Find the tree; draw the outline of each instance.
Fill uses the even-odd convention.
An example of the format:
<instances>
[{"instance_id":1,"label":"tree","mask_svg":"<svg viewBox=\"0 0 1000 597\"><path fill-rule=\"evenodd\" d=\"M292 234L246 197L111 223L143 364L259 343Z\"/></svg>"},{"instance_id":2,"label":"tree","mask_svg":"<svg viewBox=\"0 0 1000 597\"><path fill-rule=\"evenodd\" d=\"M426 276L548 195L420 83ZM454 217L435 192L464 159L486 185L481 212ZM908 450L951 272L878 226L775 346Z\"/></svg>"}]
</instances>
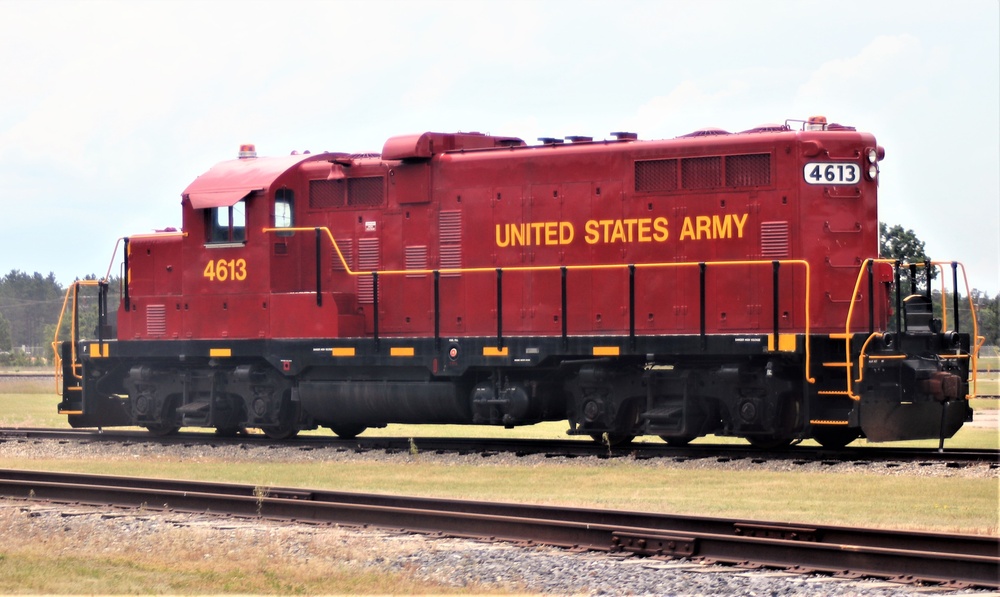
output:
<instances>
[{"instance_id":1,"label":"tree","mask_svg":"<svg viewBox=\"0 0 1000 597\"><path fill-rule=\"evenodd\" d=\"M12 348L12 342L10 332L10 325L6 318L0 312L0 352L9 352Z\"/></svg>"},{"instance_id":2,"label":"tree","mask_svg":"<svg viewBox=\"0 0 1000 597\"><path fill-rule=\"evenodd\" d=\"M47 349L52 338L46 336L46 330L58 320L64 293L63 289L56 281L53 272L45 276L37 272L32 275L15 270L0 278L0 313L9 322L11 343L14 348L24 347L34 352L43 348Z\"/></svg>"},{"instance_id":3,"label":"tree","mask_svg":"<svg viewBox=\"0 0 1000 597\"><path fill-rule=\"evenodd\" d=\"M915 263L919 264L930 259L927 255L925 249L925 243L918 238L914 232L899 225L895 225L890 228L886 223L879 222L879 253L881 258L896 259L903 263ZM927 281L927 274L922 267L917 270L916 282L926 287ZM909 271L901 271L901 279L909 279ZM930 273L931 280L936 277L936 273L932 267Z\"/></svg>"}]
</instances>

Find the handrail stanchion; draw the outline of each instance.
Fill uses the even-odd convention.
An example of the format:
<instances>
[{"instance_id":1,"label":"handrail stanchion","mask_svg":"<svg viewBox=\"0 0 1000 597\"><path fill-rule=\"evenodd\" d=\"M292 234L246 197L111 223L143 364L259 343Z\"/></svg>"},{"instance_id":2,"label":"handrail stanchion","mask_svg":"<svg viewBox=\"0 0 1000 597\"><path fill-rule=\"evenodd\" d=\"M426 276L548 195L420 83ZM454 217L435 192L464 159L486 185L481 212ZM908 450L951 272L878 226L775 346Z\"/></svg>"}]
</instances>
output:
<instances>
[{"instance_id":1,"label":"handrail stanchion","mask_svg":"<svg viewBox=\"0 0 1000 597\"><path fill-rule=\"evenodd\" d=\"M773 347L775 351L779 350L779 326L780 322L779 313L779 273L780 263L777 259L772 262L772 274L773 278L772 282L773 290L773 322L774 342Z\"/></svg>"},{"instance_id":2,"label":"handrail stanchion","mask_svg":"<svg viewBox=\"0 0 1000 597\"><path fill-rule=\"evenodd\" d=\"M960 332L959 302L958 289L958 263L952 260L951 264L952 268L953 296L954 330L957 334Z\"/></svg>"},{"instance_id":3,"label":"handrail stanchion","mask_svg":"<svg viewBox=\"0 0 1000 597\"><path fill-rule=\"evenodd\" d=\"M568 306L567 279L568 271L566 266L560 266L561 282L561 332L564 350L568 348L568 329L567 314Z\"/></svg>"},{"instance_id":4,"label":"handrail stanchion","mask_svg":"<svg viewBox=\"0 0 1000 597\"><path fill-rule=\"evenodd\" d=\"M502 322L502 276L503 272L502 268L496 268L497 296L497 349L502 351L503 345Z\"/></svg>"},{"instance_id":5,"label":"handrail stanchion","mask_svg":"<svg viewBox=\"0 0 1000 597\"><path fill-rule=\"evenodd\" d=\"M316 266L315 270L316 292L316 300L317 306L322 306L321 267L321 229L317 227L315 230L315 252Z\"/></svg>"},{"instance_id":6,"label":"handrail stanchion","mask_svg":"<svg viewBox=\"0 0 1000 597\"><path fill-rule=\"evenodd\" d=\"M629 330L630 348L635 351L636 343L635 320L635 278L636 266L633 264L629 264L628 268L629 272Z\"/></svg>"},{"instance_id":7,"label":"handrail stanchion","mask_svg":"<svg viewBox=\"0 0 1000 597\"><path fill-rule=\"evenodd\" d=\"M932 290L931 283L932 265L931 261L928 259L924 261L925 274L926 278L926 288L925 295L928 301L932 302Z\"/></svg>"},{"instance_id":8,"label":"handrail stanchion","mask_svg":"<svg viewBox=\"0 0 1000 597\"><path fill-rule=\"evenodd\" d=\"M895 299L895 318L897 339L901 337L902 333L902 319L901 314L902 298L901 277L900 272L901 262L897 259L894 264L894 278L896 294ZM899 351L899 343L897 340L896 344L897 354Z\"/></svg>"},{"instance_id":9,"label":"handrail stanchion","mask_svg":"<svg viewBox=\"0 0 1000 597\"><path fill-rule=\"evenodd\" d=\"M128 312L131 310L130 301L130 276L129 257L130 253L129 238L124 236L123 243L123 248L124 274L123 278L124 294L124 303L125 311Z\"/></svg>"},{"instance_id":10,"label":"handrail stanchion","mask_svg":"<svg viewBox=\"0 0 1000 597\"><path fill-rule=\"evenodd\" d=\"M374 342L376 352L378 352L380 348L379 329L379 300L378 281L379 275L377 271L371 271L373 287L373 312Z\"/></svg>"},{"instance_id":11,"label":"handrail stanchion","mask_svg":"<svg viewBox=\"0 0 1000 597\"><path fill-rule=\"evenodd\" d=\"M433 270L434 300L434 331L435 347L439 349L441 344L440 339L440 270Z\"/></svg>"},{"instance_id":12,"label":"handrail stanchion","mask_svg":"<svg viewBox=\"0 0 1000 597\"><path fill-rule=\"evenodd\" d=\"M699 262L700 278L699 282L700 294L700 336L703 351L706 347L706 268L707 266L705 262Z\"/></svg>"},{"instance_id":13,"label":"handrail stanchion","mask_svg":"<svg viewBox=\"0 0 1000 597\"><path fill-rule=\"evenodd\" d=\"M875 325L874 318L874 276L873 269L874 261L870 259L867 260L868 288L868 303L869 335L874 334Z\"/></svg>"}]
</instances>

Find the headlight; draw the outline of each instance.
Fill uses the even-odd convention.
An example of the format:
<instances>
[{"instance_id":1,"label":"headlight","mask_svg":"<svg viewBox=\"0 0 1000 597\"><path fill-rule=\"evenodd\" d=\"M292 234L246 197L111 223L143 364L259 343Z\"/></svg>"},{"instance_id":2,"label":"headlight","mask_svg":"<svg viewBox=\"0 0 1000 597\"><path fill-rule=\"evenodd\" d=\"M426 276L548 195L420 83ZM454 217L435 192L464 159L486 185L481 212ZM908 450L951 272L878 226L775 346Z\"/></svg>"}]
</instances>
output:
<instances>
[{"instance_id":1,"label":"headlight","mask_svg":"<svg viewBox=\"0 0 1000 597\"><path fill-rule=\"evenodd\" d=\"M875 180L877 178L878 170L877 166L875 164L871 164L869 167L868 171L868 175L871 180Z\"/></svg>"},{"instance_id":2,"label":"headlight","mask_svg":"<svg viewBox=\"0 0 1000 597\"><path fill-rule=\"evenodd\" d=\"M871 147L868 151L868 161L872 164L876 163L877 159L877 153L876 149L872 148Z\"/></svg>"}]
</instances>

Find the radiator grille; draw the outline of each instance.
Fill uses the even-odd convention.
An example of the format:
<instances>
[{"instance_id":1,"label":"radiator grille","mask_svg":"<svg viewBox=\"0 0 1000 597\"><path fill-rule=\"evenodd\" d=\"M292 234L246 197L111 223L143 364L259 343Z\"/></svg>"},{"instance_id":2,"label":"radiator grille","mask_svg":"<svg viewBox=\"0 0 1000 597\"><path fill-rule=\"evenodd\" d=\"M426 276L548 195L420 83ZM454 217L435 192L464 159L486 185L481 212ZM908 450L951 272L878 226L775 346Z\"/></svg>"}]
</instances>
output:
<instances>
[{"instance_id":1,"label":"radiator grille","mask_svg":"<svg viewBox=\"0 0 1000 597\"><path fill-rule=\"evenodd\" d=\"M380 176L376 177L371 177L348 179L348 189L347 202L349 206L363 207L378 206L382 204L384 191L383 186L383 178Z\"/></svg>"},{"instance_id":2,"label":"radiator grille","mask_svg":"<svg viewBox=\"0 0 1000 597\"><path fill-rule=\"evenodd\" d=\"M766 186L770 184L770 154L752 154L748 155L725 156L726 187Z\"/></svg>"},{"instance_id":3,"label":"radiator grille","mask_svg":"<svg viewBox=\"0 0 1000 597\"><path fill-rule=\"evenodd\" d=\"M662 192L675 191L681 188L695 190L719 188L732 188L766 186L771 184L771 155L766 154L696 157L677 159L671 159L636 161L634 165L635 181L635 191L640 192Z\"/></svg>"},{"instance_id":4,"label":"radiator grille","mask_svg":"<svg viewBox=\"0 0 1000 597\"><path fill-rule=\"evenodd\" d=\"M313 209L326 209L344 206L345 200L345 196L343 180L311 180L309 183L309 207Z\"/></svg>"},{"instance_id":5,"label":"radiator grille","mask_svg":"<svg viewBox=\"0 0 1000 597\"><path fill-rule=\"evenodd\" d=\"M721 157L711 157L687 158L682 160L682 186L686 189L705 189L721 186Z\"/></svg>"},{"instance_id":6,"label":"radiator grille","mask_svg":"<svg viewBox=\"0 0 1000 597\"><path fill-rule=\"evenodd\" d=\"M672 191L677 189L677 160L673 159L662 160L640 161L635 162L635 190L640 192L659 191Z\"/></svg>"},{"instance_id":7,"label":"radiator grille","mask_svg":"<svg viewBox=\"0 0 1000 597\"><path fill-rule=\"evenodd\" d=\"M148 336L162 336L166 335L166 306L162 304L155 305L146 305L146 332Z\"/></svg>"},{"instance_id":8,"label":"radiator grille","mask_svg":"<svg viewBox=\"0 0 1000 597\"><path fill-rule=\"evenodd\" d=\"M761 256L767 258L781 258L788 257L789 253L789 227L787 222L763 222L761 225Z\"/></svg>"}]
</instances>

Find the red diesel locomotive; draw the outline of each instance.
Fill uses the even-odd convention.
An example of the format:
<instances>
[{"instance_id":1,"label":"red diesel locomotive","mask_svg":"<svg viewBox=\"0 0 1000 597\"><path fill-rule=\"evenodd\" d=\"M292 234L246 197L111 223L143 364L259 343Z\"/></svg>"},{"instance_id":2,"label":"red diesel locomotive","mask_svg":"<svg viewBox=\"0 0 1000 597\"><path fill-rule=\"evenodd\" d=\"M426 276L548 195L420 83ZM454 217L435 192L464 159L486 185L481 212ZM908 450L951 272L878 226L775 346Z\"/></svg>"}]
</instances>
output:
<instances>
[{"instance_id":1,"label":"red diesel locomotive","mask_svg":"<svg viewBox=\"0 0 1000 597\"><path fill-rule=\"evenodd\" d=\"M274 158L257 157L251 145L194 180L182 193L183 230L124 238L123 281L113 292L101 281L99 324L93 337L57 343L63 396L59 407L74 427L133 425L166 434L187 426L216 428L222 434L255 427L276 439L325 425L344 438L393 422L516 426L567 419L570 432L617 444L647 433L679 445L706 434L744 437L754 445L777 445L807 438L840 447L861 436L873 441L951 437L971 415L968 381L975 357L975 330L958 330L957 301L935 319L930 290L909 285L918 267L937 268L957 287L959 264L895 264L878 257L877 187L882 150L872 135L816 118L731 133L711 128L670 140L645 141L628 132L603 140L573 136L529 146L520 139L472 133L430 133L390 138L380 154L306 153ZM116 317L107 310L109 293L120 298Z\"/></svg>"}]
</instances>

